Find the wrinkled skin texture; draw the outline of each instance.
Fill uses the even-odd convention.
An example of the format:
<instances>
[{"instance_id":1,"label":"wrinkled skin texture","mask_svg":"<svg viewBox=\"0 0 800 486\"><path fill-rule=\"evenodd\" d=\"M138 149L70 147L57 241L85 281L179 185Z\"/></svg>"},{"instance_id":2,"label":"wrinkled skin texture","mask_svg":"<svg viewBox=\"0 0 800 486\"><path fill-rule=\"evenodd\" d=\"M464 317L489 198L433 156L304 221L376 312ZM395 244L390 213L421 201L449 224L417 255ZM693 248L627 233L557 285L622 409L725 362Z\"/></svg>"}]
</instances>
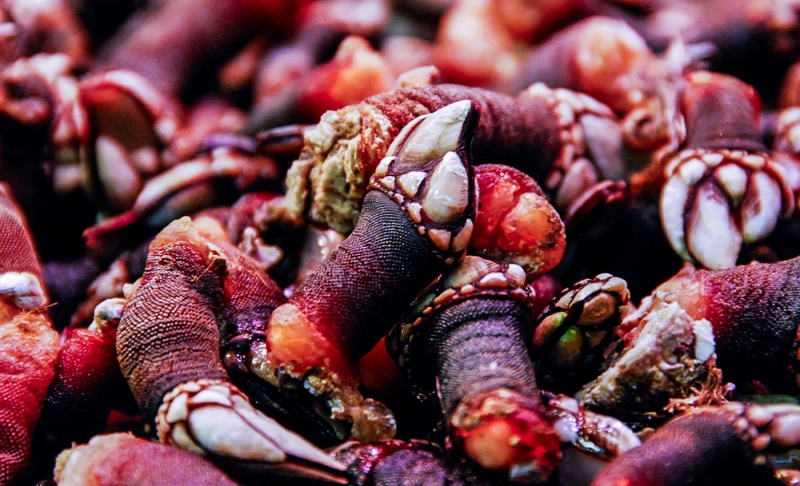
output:
<instances>
[{"instance_id":1,"label":"wrinkled skin texture","mask_svg":"<svg viewBox=\"0 0 800 486\"><path fill-rule=\"evenodd\" d=\"M773 478L771 468L754 466L752 453L732 425L731 420L714 413L699 413L675 419L661 428L641 446L620 456L601 471L592 483L592 486L616 486L622 484L633 486L667 486L713 484L754 484L773 485L782 484Z\"/></svg>"},{"instance_id":2,"label":"wrinkled skin texture","mask_svg":"<svg viewBox=\"0 0 800 486\"><path fill-rule=\"evenodd\" d=\"M548 173L560 150L559 132L555 116L543 102L525 97L514 98L484 90L455 85L430 86L402 88L368 98L365 102L323 115L321 126L329 125L337 133L332 140L328 131L306 132L306 147L287 175L287 193L286 212L295 220L306 218L313 224L326 225L342 233L351 232L358 217L367 182L394 139L403 127L417 117L434 111L456 101L470 99L476 104L481 114L472 147L475 164L500 163L516 167L540 181Z\"/></svg>"},{"instance_id":3,"label":"wrinkled skin texture","mask_svg":"<svg viewBox=\"0 0 800 486\"><path fill-rule=\"evenodd\" d=\"M214 310L221 297L220 277L213 269L213 265L199 247L187 241L161 241L157 238L153 244L141 282L126 306L117 334L117 353L121 368L145 416L152 421L164 395L178 384L201 378L214 379L228 379L219 357L220 335ZM163 369L171 370L170 374L163 374ZM191 356L187 356L186 350L191 350Z\"/></svg>"},{"instance_id":4,"label":"wrinkled skin texture","mask_svg":"<svg viewBox=\"0 0 800 486\"><path fill-rule=\"evenodd\" d=\"M434 445L419 441L405 442L395 440L368 444L347 443L335 451L335 458L348 465L353 477L351 484L362 486L395 486L399 484L410 486L460 486L472 485L477 486L497 484L500 479L485 472L475 471L463 467L450 456Z\"/></svg>"},{"instance_id":5,"label":"wrinkled skin texture","mask_svg":"<svg viewBox=\"0 0 800 486\"><path fill-rule=\"evenodd\" d=\"M800 289L797 284L800 280L800 260L794 259L774 264L755 264L738 266L728 270L715 272L699 271L691 278L702 287L697 310L702 309L705 300L705 316L713 325L718 357L717 366L723 370L725 380L741 384L754 380L762 383L775 393L796 389L797 385L794 376L786 374L785 370L794 360L797 327L800 320ZM793 374L798 371L795 364Z\"/></svg>"},{"instance_id":6,"label":"wrinkled skin texture","mask_svg":"<svg viewBox=\"0 0 800 486\"><path fill-rule=\"evenodd\" d=\"M530 295L524 289L525 273L518 265L502 266L468 255L439 284L419 299L413 309L389 335L389 350L413 384L433 395L434 388L453 442L465 455L488 469L509 471L509 476L524 481L544 480L557 464L560 457L560 438L552 427L553 418L539 399L533 367L526 344L530 338L531 320L528 302ZM488 275L498 281L495 285L481 284Z\"/></svg>"},{"instance_id":7,"label":"wrinkled skin texture","mask_svg":"<svg viewBox=\"0 0 800 486\"><path fill-rule=\"evenodd\" d=\"M19 307L14 301L14 293L0 296L0 358L0 455L0 483L9 484L15 479L27 463L33 434L49 384L53 377L56 358L59 346L58 334L52 327L45 310L37 307L47 302L42 290L40 269L37 255L30 237L27 223L21 211L14 201L8 188L3 183L0 187L0 277L5 278L12 272L26 272L38 286L39 295L34 305Z\"/></svg>"},{"instance_id":8,"label":"wrinkled skin texture","mask_svg":"<svg viewBox=\"0 0 800 486\"><path fill-rule=\"evenodd\" d=\"M365 199L365 207L356 229L292 295L288 302L303 309L324 335L351 356L361 356L370 350L385 332L384 324L391 321L391 316L399 314L417 293L419 288L432 281L443 268L439 260L433 256L411 226L404 221L405 217L387 197L374 192ZM387 223L395 229L390 235L382 229Z\"/></svg>"}]
</instances>

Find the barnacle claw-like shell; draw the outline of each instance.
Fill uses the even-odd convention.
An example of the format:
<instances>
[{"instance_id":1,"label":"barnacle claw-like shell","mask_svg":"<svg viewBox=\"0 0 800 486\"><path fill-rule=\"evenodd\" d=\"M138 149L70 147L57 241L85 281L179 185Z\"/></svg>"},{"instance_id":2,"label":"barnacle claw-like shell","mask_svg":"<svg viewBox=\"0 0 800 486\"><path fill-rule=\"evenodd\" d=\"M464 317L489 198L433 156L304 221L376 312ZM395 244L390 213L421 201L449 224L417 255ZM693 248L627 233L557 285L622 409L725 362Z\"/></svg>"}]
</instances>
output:
<instances>
[{"instance_id":1,"label":"barnacle claw-like shell","mask_svg":"<svg viewBox=\"0 0 800 486\"><path fill-rule=\"evenodd\" d=\"M471 100L464 100L450 104L430 114L419 117L407 124L391 145L386 157L380 162L369 184L369 189L377 189L390 197L402 207L417 226L420 234L426 235L445 260L462 254L471 235L474 217L475 182L471 176L471 161L463 159L469 156L468 146L472 138L464 135L473 131L473 125L477 123L476 110Z\"/></svg>"},{"instance_id":2,"label":"barnacle claw-like shell","mask_svg":"<svg viewBox=\"0 0 800 486\"><path fill-rule=\"evenodd\" d=\"M563 88L551 88L541 82L528 86L523 95L544 101L554 113L557 121L561 143L560 152L543 186L555 195L553 204L559 208L566 208L580 196L584 191L600 180L609 178L622 179L626 170L623 156L622 143L623 132L620 121L609 107L587 95Z\"/></svg>"},{"instance_id":3,"label":"barnacle claw-like shell","mask_svg":"<svg viewBox=\"0 0 800 486\"><path fill-rule=\"evenodd\" d=\"M47 300L44 290L38 277L28 272L8 272L0 275L0 297L4 297L12 301L15 305L21 309L33 309L43 306Z\"/></svg>"},{"instance_id":4,"label":"barnacle claw-like shell","mask_svg":"<svg viewBox=\"0 0 800 486\"><path fill-rule=\"evenodd\" d=\"M742 236L730 211L723 193L711 183L704 183L696 191L694 203L688 210L689 214L686 235L688 252L692 255L702 264L711 269L729 268L735 265L742 242Z\"/></svg>"},{"instance_id":5,"label":"barnacle claw-like shell","mask_svg":"<svg viewBox=\"0 0 800 486\"><path fill-rule=\"evenodd\" d=\"M220 202L227 202L231 195L219 189L219 180L230 181L237 191L245 191L262 181L276 176L277 168L273 160L232 146L218 146L207 152L200 152L195 158L178 164L148 180L136 197L130 210L115 216L85 230L84 237L89 251L97 253L112 253L121 246L125 247L137 242L150 231L158 230L175 219Z\"/></svg>"},{"instance_id":6,"label":"barnacle claw-like shell","mask_svg":"<svg viewBox=\"0 0 800 486\"><path fill-rule=\"evenodd\" d=\"M431 114L419 117L404 127L389 147L387 156L396 156L398 160L395 166L395 171L404 172L415 169L423 169L429 162L457 149L461 138L462 128L472 105L469 100L463 100L449 105Z\"/></svg>"},{"instance_id":7,"label":"barnacle claw-like shell","mask_svg":"<svg viewBox=\"0 0 800 486\"><path fill-rule=\"evenodd\" d=\"M183 383L167 394L156 418L156 422L159 438L162 442L174 444L184 449L206 455L221 456L248 461L285 462L293 458L310 462L325 468L342 471L344 467L322 451L298 435L285 429L275 421L252 407L245 395L228 382L200 380Z\"/></svg>"},{"instance_id":8,"label":"barnacle claw-like shell","mask_svg":"<svg viewBox=\"0 0 800 486\"><path fill-rule=\"evenodd\" d=\"M759 241L771 233L780 217L786 217L794 211L794 199L783 168L764 153L751 153L741 150L721 150L687 149L677 154L668 162L666 170L667 180L661 194L660 209L663 228L671 245L680 256L689 261L696 262L710 269L728 268L735 265L742 244Z\"/></svg>"},{"instance_id":9,"label":"barnacle claw-like shell","mask_svg":"<svg viewBox=\"0 0 800 486\"><path fill-rule=\"evenodd\" d=\"M156 237L151 246L144 274L131 295L119 325L117 343L120 366L147 420L155 422L161 440L173 443L187 450L221 459L255 461L257 466L286 462L290 456L318 465L320 469L337 467L330 458L300 437L285 430L273 420L253 410L246 398L230 381L220 355L221 333L254 331L260 329L269 312L277 303L262 304L273 298L273 290L263 275L249 275L256 270L232 246L214 236L225 231L215 221L198 218L197 227L187 217L172 223Z\"/></svg>"}]
</instances>

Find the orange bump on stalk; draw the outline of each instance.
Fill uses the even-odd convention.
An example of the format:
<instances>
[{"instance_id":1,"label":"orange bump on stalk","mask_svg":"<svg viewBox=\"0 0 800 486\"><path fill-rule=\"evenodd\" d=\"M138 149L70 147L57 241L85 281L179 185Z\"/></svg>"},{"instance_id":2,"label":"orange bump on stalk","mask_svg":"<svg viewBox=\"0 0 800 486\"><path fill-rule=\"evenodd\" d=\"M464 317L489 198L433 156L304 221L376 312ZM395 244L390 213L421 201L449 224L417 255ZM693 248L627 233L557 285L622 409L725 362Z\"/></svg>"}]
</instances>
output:
<instances>
[{"instance_id":1,"label":"orange bump on stalk","mask_svg":"<svg viewBox=\"0 0 800 486\"><path fill-rule=\"evenodd\" d=\"M352 364L351 360L345 356L339 347L329 341L309 320L305 313L295 305L287 303L275 309L271 317L269 331L270 355L276 362L285 364L289 369L296 367L303 371L313 367L322 367L338 375L340 380L347 382L358 376L358 371ZM357 385L357 377L355 382L348 384Z\"/></svg>"},{"instance_id":2,"label":"orange bump on stalk","mask_svg":"<svg viewBox=\"0 0 800 486\"><path fill-rule=\"evenodd\" d=\"M544 273L556 266L562 258L566 245L564 225L555 209L550 204L533 178L516 169L501 165L489 164L476 167L475 171L479 197L479 204L475 227L468 252L502 263L517 263L525 269L529 278Z\"/></svg>"}]
</instances>

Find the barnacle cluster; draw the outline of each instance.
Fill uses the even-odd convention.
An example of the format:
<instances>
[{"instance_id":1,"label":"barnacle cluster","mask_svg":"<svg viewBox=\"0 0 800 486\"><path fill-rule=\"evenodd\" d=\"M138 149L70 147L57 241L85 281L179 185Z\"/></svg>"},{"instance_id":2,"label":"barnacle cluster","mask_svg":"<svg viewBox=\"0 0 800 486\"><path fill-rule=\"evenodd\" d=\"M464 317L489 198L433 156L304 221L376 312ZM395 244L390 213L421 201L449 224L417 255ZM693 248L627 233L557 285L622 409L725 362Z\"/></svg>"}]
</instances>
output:
<instances>
[{"instance_id":1,"label":"barnacle cluster","mask_svg":"<svg viewBox=\"0 0 800 486\"><path fill-rule=\"evenodd\" d=\"M800 483L800 470L788 456L800 445L800 234L796 212L800 183L800 37L800 9L792 2L749 0L644 2L609 0L522 1L514 0L49 0L0 2L0 484L254 484L286 477L296 484L591 484Z\"/></svg>"}]
</instances>

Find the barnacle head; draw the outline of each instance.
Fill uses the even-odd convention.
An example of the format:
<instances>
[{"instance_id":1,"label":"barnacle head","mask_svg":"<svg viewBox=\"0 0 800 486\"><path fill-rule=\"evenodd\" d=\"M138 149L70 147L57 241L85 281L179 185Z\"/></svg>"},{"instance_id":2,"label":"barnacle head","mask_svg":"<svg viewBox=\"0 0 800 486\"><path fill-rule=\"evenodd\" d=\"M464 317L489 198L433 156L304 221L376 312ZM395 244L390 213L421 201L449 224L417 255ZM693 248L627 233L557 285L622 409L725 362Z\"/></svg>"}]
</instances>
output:
<instances>
[{"instance_id":1,"label":"barnacle head","mask_svg":"<svg viewBox=\"0 0 800 486\"><path fill-rule=\"evenodd\" d=\"M729 268L735 264L742 244L755 242L765 238L773 231L780 217L787 217L795 210L790 178L783 166L772 159L762 141L760 123L760 100L754 88L733 77L699 70L685 76L686 84L679 98L680 110L686 121L686 139L680 152L665 153L660 163L667 181L662 190L660 205L662 224L672 246L681 257L711 269Z\"/></svg>"},{"instance_id":2,"label":"barnacle head","mask_svg":"<svg viewBox=\"0 0 800 486\"><path fill-rule=\"evenodd\" d=\"M132 206L145 178L158 172L163 166L161 151L173 138L180 125L181 112L178 104L149 80L131 71L115 70L86 77L80 82L78 98L86 110L89 127L82 138L83 170L87 187L109 211L118 212L128 209Z\"/></svg>"},{"instance_id":3,"label":"barnacle head","mask_svg":"<svg viewBox=\"0 0 800 486\"><path fill-rule=\"evenodd\" d=\"M760 241L772 232L780 218L789 216L794 210L794 200L784 168L765 153L740 150L694 148L681 151L668 159L665 171L667 181L662 190L660 201L660 211L663 228L671 245L682 258L714 270L733 267L736 263L742 244Z\"/></svg>"},{"instance_id":4,"label":"barnacle head","mask_svg":"<svg viewBox=\"0 0 800 486\"><path fill-rule=\"evenodd\" d=\"M573 392L580 385L595 377L603 360L603 352L616 335L616 329L628 312L629 292L625 280L608 274L601 274L593 278L580 281L564 291L544 310L537 320L533 338L533 354L537 369L537 379L544 388L553 391Z\"/></svg>"},{"instance_id":5,"label":"barnacle head","mask_svg":"<svg viewBox=\"0 0 800 486\"><path fill-rule=\"evenodd\" d=\"M470 148L479 113L475 105L467 99L447 105L431 114L418 117L403 128L376 169L368 188L383 192L403 208L421 235L427 236L438 256L451 263L463 254L472 235L476 210L475 189Z\"/></svg>"}]
</instances>

